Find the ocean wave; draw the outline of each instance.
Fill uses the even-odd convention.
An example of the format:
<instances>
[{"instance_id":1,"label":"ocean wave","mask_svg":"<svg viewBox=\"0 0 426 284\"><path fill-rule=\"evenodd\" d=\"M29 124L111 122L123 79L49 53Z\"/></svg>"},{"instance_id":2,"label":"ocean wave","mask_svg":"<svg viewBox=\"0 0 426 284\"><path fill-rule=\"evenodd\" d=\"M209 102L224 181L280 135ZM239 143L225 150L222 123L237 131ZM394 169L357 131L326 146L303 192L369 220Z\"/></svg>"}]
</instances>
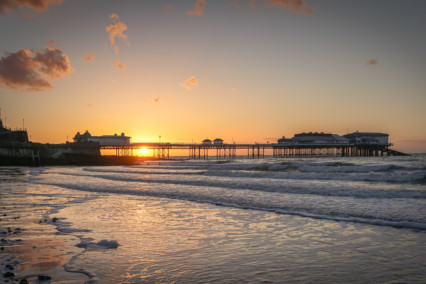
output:
<instances>
[{"instance_id":1,"label":"ocean wave","mask_svg":"<svg viewBox=\"0 0 426 284\"><path fill-rule=\"evenodd\" d=\"M289 172L297 171L301 172L340 173L359 173L382 172L390 172L403 171L407 172L420 171L425 171L424 167L409 167L401 165L391 164L380 164L354 163L339 161L327 161L323 162L311 161L304 161L294 160L285 162L268 159L266 161L256 160L242 160L232 161L228 160L224 161L205 162L185 162L156 165L141 165L133 168L140 168L154 170L164 170L168 169L177 170L211 170L234 171L252 171Z\"/></svg>"},{"instance_id":2,"label":"ocean wave","mask_svg":"<svg viewBox=\"0 0 426 284\"><path fill-rule=\"evenodd\" d=\"M280 179L319 180L330 180L353 181L384 182L406 183L421 182L424 180L426 173L422 171L412 172L395 172L391 174L387 173L373 172L367 172L363 173L359 172L355 173L347 172L332 172L322 171L300 172L296 171L282 172L256 171L227 171L209 170L204 173L205 176L230 177L261 178Z\"/></svg>"},{"instance_id":3,"label":"ocean wave","mask_svg":"<svg viewBox=\"0 0 426 284\"><path fill-rule=\"evenodd\" d=\"M167 170L152 169L142 168L132 168L131 170L127 169L117 169L97 168L83 168L83 171L89 172L110 173L136 174L145 175L197 175L204 174L206 170L194 170L189 169Z\"/></svg>"},{"instance_id":4,"label":"ocean wave","mask_svg":"<svg viewBox=\"0 0 426 284\"><path fill-rule=\"evenodd\" d=\"M352 168L348 169L344 166L339 168L322 167L305 165L295 168L291 164L283 165L276 165L261 164L254 168L252 166L235 169L211 167L206 167L195 169L189 169L185 168L173 169L168 168L164 169L140 168L99 168L95 167L91 168L84 168L84 171L96 173L120 173L125 174L148 175L182 175L180 176L205 175L203 176L254 178L276 179L321 180L361 181L376 182L407 183L423 183L426 175L426 171L419 170L407 171L396 170L394 165L361 167L356 169Z\"/></svg>"},{"instance_id":5,"label":"ocean wave","mask_svg":"<svg viewBox=\"0 0 426 284\"><path fill-rule=\"evenodd\" d=\"M397 185L393 188L388 186L384 187L366 184L362 182L349 185L344 181L334 180L336 181L313 179L309 181L305 179L302 184L297 178L288 178L284 180L271 178L266 179L261 173L247 172L235 172L230 177L230 172L222 172L216 173L208 172L204 175L199 176L195 175L188 177L183 176L181 177L164 175L160 177L153 175L137 175L133 173L93 172L64 172L56 174L87 178L94 178L113 181L128 182L137 182L143 184L155 184L182 185L202 187L211 187L229 189L241 189L254 190L264 192L269 192L286 193L308 195L331 196L353 197L362 198L413 198L426 199L426 191L422 189L414 189L406 190Z\"/></svg>"},{"instance_id":6,"label":"ocean wave","mask_svg":"<svg viewBox=\"0 0 426 284\"><path fill-rule=\"evenodd\" d=\"M82 182L71 179L66 182L56 177L55 181L39 179L33 180L34 183L49 185L75 190L115 194L125 194L177 199L201 203L206 203L243 209L258 210L273 212L280 214L288 214L319 219L324 219L338 221L353 222L392 227L426 230L426 220L424 220L424 201L406 199L399 199L395 201L384 200L380 202L372 200L359 200L351 198L337 199L311 197L301 198L296 195L281 196L274 193L265 195L255 191L239 190L230 191L222 188L210 188L202 191L198 186L165 186L160 183L157 187L147 186L142 186L136 182L110 182L101 180Z\"/></svg>"},{"instance_id":7,"label":"ocean wave","mask_svg":"<svg viewBox=\"0 0 426 284\"><path fill-rule=\"evenodd\" d=\"M302 165L299 167L299 171L304 172L315 172L348 173L359 173L382 172L391 172L399 170L404 170L405 168L400 166L392 165L348 165L350 166L344 165L337 166L333 165Z\"/></svg>"}]
</instances>

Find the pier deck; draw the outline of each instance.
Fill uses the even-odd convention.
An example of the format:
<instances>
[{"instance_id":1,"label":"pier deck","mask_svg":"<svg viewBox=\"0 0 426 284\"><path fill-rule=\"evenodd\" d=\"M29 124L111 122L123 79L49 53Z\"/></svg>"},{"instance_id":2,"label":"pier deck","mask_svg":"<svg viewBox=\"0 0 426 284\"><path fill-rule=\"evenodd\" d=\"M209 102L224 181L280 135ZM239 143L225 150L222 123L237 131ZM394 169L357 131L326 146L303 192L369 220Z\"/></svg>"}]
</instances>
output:
<instances>
[{"instance_id":1,"label":"pier deck","mask_svg":"<svg viewBox=\"0 0 426 284\"><path fill-rule=\"evenodd\" d=\"M237 157L237 150L245 150L248 158L264 158L266 150L272 151L272 156L277 158L292 157L340 156L345 157L371 156L398 155L405 154L388 148L393 144L379 145L357 145L348 143L322 144L288 143L244 144L197 144L175 143L161 143L144 142L140 143L135 143L124 145L101 145L99 149L106 149L115 150L117 156L133 156L135 150L145 148L153 151L153 156L162 159L169 159L172 150L187 150L189 159L205 159L216 156L217 159L232 159ZM215 153L212 157L212 152Z\"/></svg>"}]
</instances>

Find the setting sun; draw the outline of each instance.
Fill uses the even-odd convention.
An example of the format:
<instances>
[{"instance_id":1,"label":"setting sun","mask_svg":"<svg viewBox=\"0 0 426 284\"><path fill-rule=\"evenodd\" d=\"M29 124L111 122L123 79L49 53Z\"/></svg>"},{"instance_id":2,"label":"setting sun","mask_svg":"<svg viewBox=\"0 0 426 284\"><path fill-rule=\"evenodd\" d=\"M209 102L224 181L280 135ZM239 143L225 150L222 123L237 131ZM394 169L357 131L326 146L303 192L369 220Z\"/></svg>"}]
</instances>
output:
<instances>
[{"instance_id":1,"label":"setting sun","mask_svg":"<svg viewBox=\"0 0 426 284\"><path fill-rule=\"evenodd\" d=\"M143 147L139 149L139 155L145 156L147 155L149 151L146 147Z\"/></svg>"}]
</instances>

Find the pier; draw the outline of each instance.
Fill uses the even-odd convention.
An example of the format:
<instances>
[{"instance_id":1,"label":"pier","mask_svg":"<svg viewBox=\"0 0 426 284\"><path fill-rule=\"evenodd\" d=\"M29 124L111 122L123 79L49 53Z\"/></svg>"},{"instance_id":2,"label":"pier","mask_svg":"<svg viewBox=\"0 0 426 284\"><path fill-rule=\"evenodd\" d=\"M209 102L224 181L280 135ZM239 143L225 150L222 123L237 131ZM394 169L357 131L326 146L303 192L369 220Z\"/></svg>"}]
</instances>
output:
<instances>
[{"instance_id":1,"label":"pier","mask_svg":"<svg viewBox=\"0 0 426 284\"><path fill-rule=\"evenodd\" d=\"M203 144L159 143L132 143L125 145L99 145L100 149L115 150L116 156L133 156L136 150L144 148L152 152L152 156L159 159L169 159L173 150L186 150L188 154L188 159L207 159L211 158L222 159L235 159L237 156L237 149L240 154L239 157L254 158L265 158L265 152L269 151L274 158L307 157L359 157L404 155L405 154L388 148L393 144L381 145L355 145L351 143L341 144L308 144L310 143L302 144L289 144L272 143L262 144L216 144L207 145Z\"/></svg>"},{"instance_id":2,"label":"pier","mask_svg":"<svg viewBox=\"0 0 426 284\"><path fill-rule=\"evenodd\" d=\"M247 143L224 143L224 139L218 138L213 140L205 139L200 143L193 143L143 142L131 143L131 137L124 134L125 133L111 135L93 136L87 131L83 134L77 133L74 138L74 143L97 143L100 150L109 150L115 151L115 156L137 156L134 152L140 149L145 149L152 152L152 157L159 159L170 159L171 153L175 151L186 151L189 159L209 159L210 157L218 159L235 159L236 157L259 158L264 158L265 154L275 158L298 157L353 157L386 156L404 155L405 154L388 148L393 144L389 142L389 134L384 133L364 132L353 132L342 136L335 134L320 132L306 132L295 134L294 137L288 139L284 137L279 139L274 143L253 144Z\"/></svg>"},{"instance_id":3,"label":"pier","mask_svg":"<svg viewBox=\"0 0 426 284\"><path fill-rule=\"evenodd\" d=\"M67 142L60 144L46 144L30 142L26 130L12 130L3 126L0 118L0 165L24 165L29 166L52 165L115 165L134 164L139 160L139 156L134 152L144 149L152 153L151 157L144 155L146 159L159 159L166 160L171 158L172 154L179 152L179 156L186 152L188 159L204 159L215 158L219 160L241 158L258 159L267 157L280 158L307 157L365 157L390 156L401 156L408 155L389 148L393 144L388 141L389 135L385 133L357 132L341 135L319 132L300 133L289 139L282 137L275 143L224 143L224 139L218 138L214 140L205 139L200 143L191 143L145 142L131 143L131 138L123 133L111 135L93 136L87 131L82 134L78 133L73 137L74 143ZM101 151L108 152L115 152L115 155L102 155Z\"/></svg>"}]
</instances>

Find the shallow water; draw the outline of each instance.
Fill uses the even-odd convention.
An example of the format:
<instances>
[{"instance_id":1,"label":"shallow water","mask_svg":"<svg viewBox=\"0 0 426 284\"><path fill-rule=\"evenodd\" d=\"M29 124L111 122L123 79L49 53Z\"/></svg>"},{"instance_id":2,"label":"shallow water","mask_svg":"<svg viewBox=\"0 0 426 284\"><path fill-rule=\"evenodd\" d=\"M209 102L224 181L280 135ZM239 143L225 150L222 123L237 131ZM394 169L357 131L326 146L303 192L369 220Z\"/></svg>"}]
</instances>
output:
<instances>
[{"instance_id":1,"label":"shallow water","mask_svg":"<svg viewBox=\"0 0 426 284\"><path fill-rule=\"evenodd\" d=\"M353 221L381 225L422 229L426 229L426 167L425 156L406 157L305 159L291 159L233 160L226 163L222 161L181 161L154 163L131 167L86 167L52 168L42 169L39 173L33 172L29 179L31 183L51 185L90 192L95 192L163 197L242 208L246 208L342 221Z\"/></svg>"},{"instance_id":2,"label":"shallow water","mask_svg":"<svg viewBox=\"0 0 426 284\"><path fill-rule=\"evenodd\" d=\"M67 270L76 272L90 280L102 283L211 282L219 283L348 282L354 283L377 282L400 282L421 283L426 281L426 265L424 260L426 237L426 172L425 155L406 157L236 160L228 161L185 161L153 162L131 167L58 167L21 169L22 175L3 174L0 189L10 195L18 189L29 203L35 198L49 208L49 218L58 218L54 225L62 237L66 238L63 261L57 262ZM49 271L58 277L63 277L61 273ZM109 244L101 240L115 241Z\"/></svg>"},{"instance_id":3,"label":"shallow water","mask_svg":"<svg viewBox=\"0 0 426 284\"><path fill-rule=\"evenodd\" d=\"M101 279L107 279L113 283L163 282L192 283L196 282L237 283L329 282L385 282L389 281L412 282L425 280L426 274L424 259L426 235L423 231L416 232L412 230L299 217L254 210L247 210L152 197L142 197L110 195L61 210L58 215L83 228L92 228L91 232L84 234L84 238L90 238L93 243L103 239L116 240L120 245L117 249L93 248L85 251L71 263L76 267L83 267ZM97 213L93 216L94 207Z\"/></svg>"}]
</instances>

